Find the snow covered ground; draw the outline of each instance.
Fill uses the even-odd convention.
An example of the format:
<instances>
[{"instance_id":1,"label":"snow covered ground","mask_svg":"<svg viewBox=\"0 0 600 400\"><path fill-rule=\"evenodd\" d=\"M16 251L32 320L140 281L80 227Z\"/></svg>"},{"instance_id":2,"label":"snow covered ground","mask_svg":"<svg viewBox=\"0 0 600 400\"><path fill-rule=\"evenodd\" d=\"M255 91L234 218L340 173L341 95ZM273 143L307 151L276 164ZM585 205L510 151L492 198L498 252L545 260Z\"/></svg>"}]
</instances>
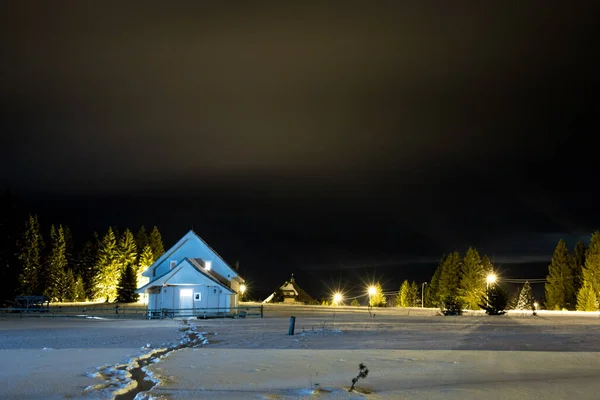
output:
<instances>
[{"instance_id":1,"label":"snow covered ground","mask_svg":"<svg viewBox=\"0 0 600 400\"><path fill-rule=\"evenodd\" d=\"M480 313L459 317L436 316L433 310L412 310L376 309L374 317L365 309L277 306L267 306L264 318L193 320L187 322L166 320L108 320L49 318L0 319L0 398L48 399L59 398L100 398L110 393L98 373L131 362L133 358L179 343L185 328L205 335L211 343L204 346L173 351L148 367L149 373L161 383L150 391L153 398L184 399L194 398L239 399L244 398L271 399L324 398L505 399L509 398L530 399L595 399L600 391L600 320L597 315L512 315L489 317ZM357 391L351 394L347 391L361 361L367 365L370 375L357 383ZM296 315L296 335L288 336L289 318ZM127 380L113 374L112 379L118 384L125 384Z\"/></svg>"}]
</instances>

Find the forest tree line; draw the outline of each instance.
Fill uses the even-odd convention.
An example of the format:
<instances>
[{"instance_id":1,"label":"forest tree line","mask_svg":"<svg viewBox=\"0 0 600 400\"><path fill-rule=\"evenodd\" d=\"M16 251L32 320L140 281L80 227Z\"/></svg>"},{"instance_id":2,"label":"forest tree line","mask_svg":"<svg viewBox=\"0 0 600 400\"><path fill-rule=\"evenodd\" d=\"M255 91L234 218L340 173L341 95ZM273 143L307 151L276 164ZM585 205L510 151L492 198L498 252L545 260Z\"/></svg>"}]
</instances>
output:
<instances>
[{"instance_id":1,"label":"forest tree line","mask_svg":"<svg viewBox=\"0 0 600 400\"><path fill-rule=\"evenodd\" d=\"M37 215L29 215L21 234L17 238L16 245L17 273L17 295L45 295L52 301L62 302L103 300L107 301L130 302L137 301L138 295L134 293L135 289L147 283L148 279L140 274L164 253L164 249L161 234L155 225L149 233L142 225L134 235L128 228L121 232L110 226L102 236L94 232L89 239L78 246L74 243L73 236L68 226L58 225L51 225L46 232L40 227Z\"/></svg>"}]
</instances>

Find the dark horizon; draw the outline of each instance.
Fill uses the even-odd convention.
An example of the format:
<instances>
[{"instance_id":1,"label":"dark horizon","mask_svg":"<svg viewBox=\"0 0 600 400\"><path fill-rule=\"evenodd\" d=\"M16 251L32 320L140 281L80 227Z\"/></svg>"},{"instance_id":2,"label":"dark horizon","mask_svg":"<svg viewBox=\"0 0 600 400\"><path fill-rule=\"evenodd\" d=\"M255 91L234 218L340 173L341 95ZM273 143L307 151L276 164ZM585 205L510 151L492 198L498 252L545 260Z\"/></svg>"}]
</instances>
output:
<instances>
[{"instance_id":1,"label":"dark horizon","mask_svg":"<svg viewBox=\"0 0 600 400\"><path fill-rule=\"evenodd\" d=\"M343 7L282 4L203 4L183 2L168 6L161 2L82 4L74 2L32 3L8 1L1 12L0 137L0 188L9 187L29 212L39 213L46 228L52 223L67 224L84 237L113 225L120 228L159 225L167 248L192 228L231 264L238 260L252 278L273 289L292 273L315 280L313 271L332 271L331 276L346 276L344 265L384 265L389 276L413 278L432 274L427 264L448 252L472 247L498 260L512 260L527 275L526 262L549 260L560 237L572 245L600 227L596 185L598 175L596 117L599 82L595 55L596 3L583 1L567 5L536 3L495 6L464 3L449 5L345 2Z\"/></svg>"}]
</instances>

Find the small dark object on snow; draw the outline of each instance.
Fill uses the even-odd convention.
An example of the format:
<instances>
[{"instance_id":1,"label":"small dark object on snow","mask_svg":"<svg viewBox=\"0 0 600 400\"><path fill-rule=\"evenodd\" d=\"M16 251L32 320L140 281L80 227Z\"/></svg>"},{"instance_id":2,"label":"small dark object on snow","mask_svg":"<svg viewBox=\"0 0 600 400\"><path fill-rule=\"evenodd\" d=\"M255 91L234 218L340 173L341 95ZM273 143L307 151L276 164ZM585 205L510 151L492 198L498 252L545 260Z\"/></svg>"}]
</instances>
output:
<instances>
[{"instance_id":1,"label":"small dark object on snow","mask_svg":"<svg viewBox=\"0 0 600 400\"><path fill-rule=\"evenodd\" d=\"M363 379L367 377L368 375L369 370L367 368L365 364L361 363L359 365L359 373L356 377L352 379L352 385L349 390L350 393L354 390L355 386L359 379Z\"/></svg>"}]
</instances>

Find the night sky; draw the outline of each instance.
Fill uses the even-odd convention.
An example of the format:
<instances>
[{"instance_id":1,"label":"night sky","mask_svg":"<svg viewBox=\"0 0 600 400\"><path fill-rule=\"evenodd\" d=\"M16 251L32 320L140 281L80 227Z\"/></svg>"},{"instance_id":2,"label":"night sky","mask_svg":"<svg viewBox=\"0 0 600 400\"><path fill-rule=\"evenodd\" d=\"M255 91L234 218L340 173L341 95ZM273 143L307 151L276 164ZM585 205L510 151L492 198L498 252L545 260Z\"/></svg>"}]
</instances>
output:
<instances>
[{"instance_id":1,"label":"night sky","mask_svg":"<svg viewBox=\"0 0 600 400\"><path fill-rule=\"evenodd\" d=\"M442 253L474 246L503 265L548 261L559 237L572 243L600 227L598 176L598 91L597 2L518 2L497 7L471 2L378 2L376 6L347 1L316 6L250 2L116 2L6 1L0 7L0 182L23 200L46 223L66 223L84 239L92 230L159 225L167 248L192 227L232 265L237 259L258 293L266 293L294 273L302 287L315 291L340 283L352 286L369 277L380 278L394 291L404 278L428 280ZM524 265L521 276L533 275Z\"/></svg>"}]
</instances>

